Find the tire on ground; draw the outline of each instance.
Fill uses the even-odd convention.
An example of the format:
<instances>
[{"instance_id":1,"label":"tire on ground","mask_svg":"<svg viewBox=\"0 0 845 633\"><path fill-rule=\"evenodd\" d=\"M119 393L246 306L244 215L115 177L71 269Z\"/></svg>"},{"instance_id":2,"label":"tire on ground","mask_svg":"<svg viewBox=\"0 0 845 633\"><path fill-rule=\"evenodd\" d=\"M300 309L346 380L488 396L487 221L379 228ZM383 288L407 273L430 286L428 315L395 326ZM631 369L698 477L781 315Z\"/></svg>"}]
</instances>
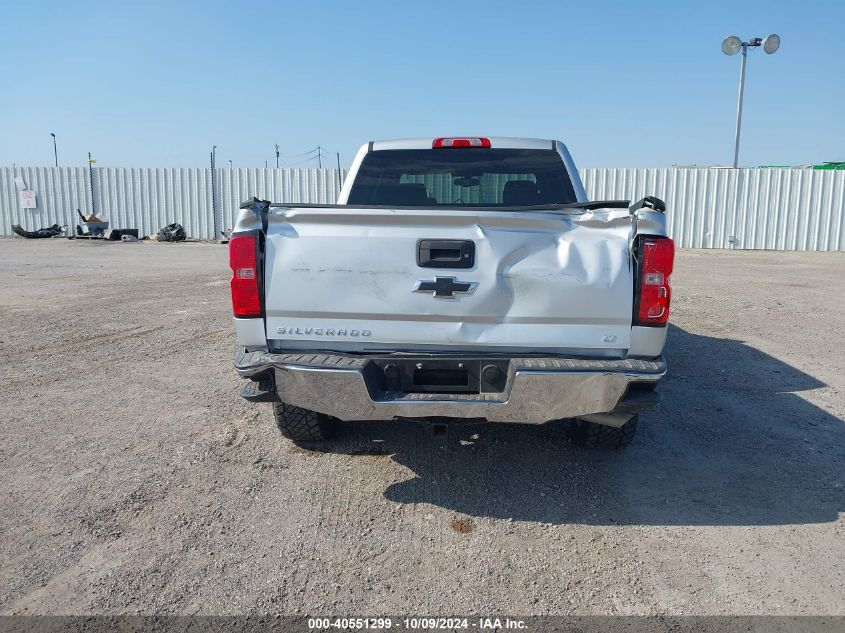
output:
<instances>
[{"instance_id":1,"label":"tire on ground","mask_svg":"<svg viewBox=\"0 0 845 633\"><path fill-rule=\"evenodd\" d=\"M617 428L598 424L579 419L571 420L567 429L567 434L570 440L576 445L591 449L614 450L626 447L632 443L637 429L638 415L635 415L622 426Z\"/></svg>"},{"instance_id":2,"label":"tire on ground","mask_svg":"<svg viewBox=\"0 0 845 633\"><path fill-rule=\"evenodd\" d=\"M332 419L326 415L285 403L275 403L273 407L276 423L282 435L296 442L312 442L324 440L330 435Z\"/></svg>"}]
</instances>

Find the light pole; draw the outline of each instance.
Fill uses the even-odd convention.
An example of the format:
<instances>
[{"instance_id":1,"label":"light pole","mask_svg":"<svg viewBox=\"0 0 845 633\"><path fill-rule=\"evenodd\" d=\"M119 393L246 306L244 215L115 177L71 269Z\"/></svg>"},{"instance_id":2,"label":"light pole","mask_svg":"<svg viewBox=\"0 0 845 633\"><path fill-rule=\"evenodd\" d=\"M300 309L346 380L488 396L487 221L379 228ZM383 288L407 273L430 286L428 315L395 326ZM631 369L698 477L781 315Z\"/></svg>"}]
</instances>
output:
<instances>
[{"instance_id":1,"label":"light pole","mask_svg":"<svg viewBox=\"0 0 845 633\"><path fill-rule=\"evenodd\" d=\"M58 168L57 149L56 138L56 134L51 132L50 134L53 140L54 149L55 165Z\"/></svg>"},{"instance_id":2,"label":"light pole","mask_svg":"<svg viewBox=\"0 0 845 633\"><path fill-rule=\"evenodd\" d=\"M745 42L736 36L730 36L724 39L721 46L721 50L725 55L732 56L741 51L742 55L739 86L735 140L733 168L738 168L738 160L741 126L747 56L748 48L762 46L766 54L772 54L778 50L780 43L780 37L776 34L772 34L764 40L757 37Z\"/></svg>"},{"instance_id":3,"label":"light pole","mask_svg":"<svg viewBox=\"0 0 845 633\"><path fill-rule=\"evenodd\" d=\"M342 181L340 159L340 155L338 151L336 155L337 157L338 179L339 190L342 189Z\"/></svg>"},{"instance_id":4,"label":"light pole","mask_svg":"<svg viewBox=\"0 0 845 633\"><path fill-rule=\"evenodd\" d=\"M91 214L96 216L95 205L94 193L93 178L93 164L96 163L96 159L92 158L91 152L88 152L89 176L90 189L91 203Z\"/></svg>"},{"instance_id":5,"label":"light pole","mask_svg":"<svg viewBox=\"0 0 845 633\"><path fill-rule=\"evenodd\" d=\"M216 145L213 145L210 157L211 161L211 177L212 209L214 238L215 240L219 238L218 221L216 210L216 181L215 177L216 165Z\"/></svg>"}]
</instances>

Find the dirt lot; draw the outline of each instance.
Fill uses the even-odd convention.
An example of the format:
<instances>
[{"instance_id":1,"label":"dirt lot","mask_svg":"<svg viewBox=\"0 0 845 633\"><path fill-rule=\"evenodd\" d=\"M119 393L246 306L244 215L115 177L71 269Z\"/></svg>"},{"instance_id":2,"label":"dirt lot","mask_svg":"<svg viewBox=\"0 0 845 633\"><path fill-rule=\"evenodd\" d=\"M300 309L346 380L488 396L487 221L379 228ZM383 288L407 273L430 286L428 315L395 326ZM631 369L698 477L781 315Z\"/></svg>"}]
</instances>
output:
<instances>
[{"instance_id":1,"label":"dirt lot","mask_svg":"<svg viewBox=\"0 0 845 633\"><path fill-rule=\"evenodd\" d=\"M0 613L177 613L492 614L844 614L845 605L845 254L681 251L674 276L675 314L667 351L671 369L661 409L643 417L636 444L623 452L604 454L573 449L557 428L481 425L452 427L446 437L435 437L428 426L407 422L350 424L332 453L298 449L276 433L268 405L250 406L236 396L225 247L205 244L117 244L0 240L0 482Z\"/></svg>"}]
</instances>

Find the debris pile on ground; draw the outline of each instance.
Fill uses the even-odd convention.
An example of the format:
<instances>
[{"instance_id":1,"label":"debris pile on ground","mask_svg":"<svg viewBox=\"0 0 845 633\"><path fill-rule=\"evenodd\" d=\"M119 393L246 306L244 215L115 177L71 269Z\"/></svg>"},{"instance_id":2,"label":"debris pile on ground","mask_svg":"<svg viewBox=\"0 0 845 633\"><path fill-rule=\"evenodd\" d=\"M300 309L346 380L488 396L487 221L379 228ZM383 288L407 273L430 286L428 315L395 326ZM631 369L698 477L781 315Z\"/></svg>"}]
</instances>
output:
<instances>
[{"instance_id":1,"label":"debris pile on ground","mask_svg":"<svg viewBox=\"0 0 845 633\"><path fill-rule=\"evenodd\" d=\"M140 237L138 228L111 228L108 220L94 214L85 215L77 208L77 214L80 219L80 223L76 225L74 234L68 235L69 239L90 239L110 241L136 242L143 240L154 240L160 242L177 242L186 241L188 237L184 227L178 223L172 223L163 227L156 233ZM57 237L65 234L67 227L56 224L33 231L29 231L16 224L12 226L13 232L22 237L32 239Z\"/></svg>"},{"instance_id":2,"label":"debris pile on ground","mask_svg":"<svg viewBox=\"0 0 845 633\"><path fill-rule=\"evenodd\" d=\"M99 237L109 228L109 222L92 213L87 216L83 215L81 211L77 208L77 212L82 222L76 226L76 236Z\"/></svg>"},{"instance_id":3,"label":"debris pile on ground","mask_svg":"<svg viewBox=\"0 0 845 633\"><path fill-rule=\"evenodd\" d=\"M14 233L22 237L30 239L50 238L64 234L65 227L55 224L54 224L49 227L41 228L35 231L27 231L17 224L11 225Z\"/></svg>"},{"instance_id":4,"label":"debris pile on ground","mask_svg":"<svg viewBox=\"0 0 845 633\"><path fill-rule=\"evenodd\" d=\"M107 229L104 234L104 239L111 241L116 241L121 240L125 237L133 237L137 240L139 232L138 229Z\"/></svg>"},{"instance_id":5,"label":"debris pile on ground","mask_svg":"<svg viewBox=\"0 0 845 633\"><path fill-rule=\"evenodd\" d=\"M187 240L187 235L182 225L177 223L172 223L160 229L155 239L160 242L175 242Z\"/></svg>"}]
</instances>

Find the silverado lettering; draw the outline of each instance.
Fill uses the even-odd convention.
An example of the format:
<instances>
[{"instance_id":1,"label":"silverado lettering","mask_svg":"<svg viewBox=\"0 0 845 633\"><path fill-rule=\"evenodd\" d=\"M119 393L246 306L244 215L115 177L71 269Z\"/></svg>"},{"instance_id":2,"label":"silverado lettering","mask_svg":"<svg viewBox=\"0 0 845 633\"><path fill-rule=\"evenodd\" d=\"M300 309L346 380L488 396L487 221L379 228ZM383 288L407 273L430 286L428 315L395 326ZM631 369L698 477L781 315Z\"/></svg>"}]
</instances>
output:
<instances>
[{"instance_id":1,"label":"silverado lettering","mask_svg":"<svg viewBox=\"0 0 845 633\"><path fill-rule=\"evenodd\" d=\"M372 335L371 329L353 329L349 330L343 329L336 330L332 328L319 328L305 327L307 328L281 326L276 328L276 333L280 335L296 335L335 336L349 336L358 337L356 336L368 337Z\"/></svg>"}]
</instances>

